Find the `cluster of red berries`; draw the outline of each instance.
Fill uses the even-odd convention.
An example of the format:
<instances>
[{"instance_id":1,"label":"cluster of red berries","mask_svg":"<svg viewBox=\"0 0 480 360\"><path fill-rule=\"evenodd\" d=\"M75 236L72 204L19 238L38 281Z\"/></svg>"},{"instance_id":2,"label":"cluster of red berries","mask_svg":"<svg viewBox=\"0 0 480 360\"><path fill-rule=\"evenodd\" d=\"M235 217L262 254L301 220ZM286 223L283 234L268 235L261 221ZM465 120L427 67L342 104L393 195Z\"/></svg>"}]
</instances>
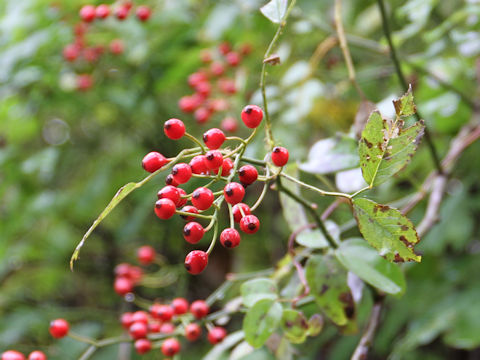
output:
<instances>
[{"instance_id":1,"label":"cluster of red berries","mask_svg":"<svg viewBox=\"0 0 480 360\"><path fill-rule=\"evenodd\" d=\"M3 360L47 360L47 358L45 354L41 351L37 350L32 352L28 355L28 359L25 355L15 350L9 350L2 353L0 359Z\"/></svg>"},{"instance_id":2,"label":"cluster of red berries","mask_svg":"<svg viewBox=\"0 0 480 360\"><path fill-rule=\"evenodd\" d=\"M74 32L75 37L73 43L66 45L63 49L63 56L65 60L72 63L80 60L89 63L96 63L105 52L106 48L102 45L88 46L85 36L89 28L89 24L96 19L103 20L109 17L112 11L118 20L122 20L126 19L132 10L133 4L131 1L126 1L113 6L102 4L97 6L91 5L86 5L81 8L79 14L82 21L75 25ZM83 73L76 76L76 86L79 91L88 91L94 84L94 79L91 74ZM122 40L118 39L114 39L109 43L108 48L111 54L116 55L121 55L124 51L124 44ZM143 22L148 20L151 15L151 11L149 7L142 5L136 7L135 11L138 19Z\"/></svg>"},{"instance_id":3,"label":"cluster of red berries","mask_svg":"<svg viewBox=\"0 0 480 360\"><path fill-rule=\"evenodd\" d=\"M178 105L181 111L188 113L192 113L197 123L203 124L209 121L215 113L219 114L223 117L220 127L227 132L235 132L237 129L237 120L232 116L226 116L231 106L229 97L237 93L237 86L233 70L241 64L242 58L248 55L251 51L251 46L247 44L242 45L237 51L233 50L229 43L223 41L216 50L203 50L201 54L201 61L205 66L200 68L188 77L188 83L195 93L180 98Z\"/></svg>"},{"instance_id":4,"label":"cluster of red berries","mask_svg":"<svg viewBox=\"0 0 480 360\"><path fill-rule=\"evenodd\" d=\"M203 133L203 141L209 151L193 157L189 163L178 163L174 165L170 173L166 178L166 186L159 190L157 195L158 199L155 204L155 214L161 219L168 219L178 213L187 221L183 231L183 236L186 241L192 244L198 243L203 237L206 231L210 230L210 225L206 228L196 220L196 215L208 210L214 205L216 194L220 200L214 207L218 207L224 199L231 206L231 210L234 221L240 224L240 229L247 234L252 234L258 231L261 222L256 216L251 214L250 206L242 202L245 195L245 188L256 181L258 177L258 171L254 166L246 164L237 170L239 182L232 181L235 164L231 158L233 154L225 149L220 149L227 138L221 129L213 128ZM215 177L227 181L222 191L214 192L206 186L195 189L190 195L178 185L187 183L194 175ZM194 250L187 255L184 262L186 270L192 274L200 274L208 264L208 253L200 250ZM263 118L263 111L257 105L249 105L242 109L241 118L246 127L253 129L259 126ZM149 172L155 172L169 163L169 159L157 152L151 152L145 156L142 162L143 168ZM180 119L170 119L164 123L165 136L173 140L178 140L186 134L185 124ZM239 232L232 226L223 230L220 235L220 243L227 248L233 248L239 245L241 238ZM288 162L288 151L281 147L275 147L272 152L271 157L273 164L282 167ZM186 205L189 200L192 205Z\"/></svg>"}]
</instances>

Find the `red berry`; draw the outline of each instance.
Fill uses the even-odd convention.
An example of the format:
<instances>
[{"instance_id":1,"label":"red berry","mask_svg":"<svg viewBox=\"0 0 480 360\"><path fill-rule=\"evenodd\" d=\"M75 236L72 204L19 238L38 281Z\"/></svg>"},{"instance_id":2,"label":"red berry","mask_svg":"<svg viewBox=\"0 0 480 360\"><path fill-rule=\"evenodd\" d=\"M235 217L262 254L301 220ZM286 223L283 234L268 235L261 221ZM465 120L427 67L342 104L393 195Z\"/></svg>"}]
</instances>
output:
<instances>
[{"instance_id":1,"label":"red berry","mask_svg":"<svg viewBox=\"0 0 480 360\"><path fill-rule=\"evenodd\" d=\"M189 113L193 112L199 105L192 96L185 96L181 98L180 97L178 104L179 107L182 112Z\"/></svg>"},{"instance_id":2,"label":"red berry","mask_svg":"<svg viewBox=\"0 0 480 360\"><path fill-rule=\"evenodd\" d=\"M121 315L120 320L121 323L123 328L127 329L131 326L133 322L132 317L133 314L130 312L126 312Z\"/></svg>"},{"instance_id":3,"label":"red berry","mask_svg":"<svg viewBox=\"0 0 480 360\"><path fill-rule=\"evenodd\" d=\"M189 164L193 172L191 173L204 175L208 173L208 169L206 163L205 164L206 159L205 155L199 155L192 158Z\"/></svg>"},{"instance_id":4,"label":"red berry","mask_svg":"<svg viewBox=\"0 0 480 360\"><path fill-rule=\"evenodd\" d=\"M188 272L194 275L201 273L204 270L208 263L208 255L206 252L199 250L195 250L193 251L192 251L186 256L184 264L185 267Z\"/></svg>"},{"instance_id":5,"label":"red berry","mask_svg":"<svg viewBox=\"0 0 480 360\"><path fill-rule=\"evenodd\" d=\"M138 354L143 354L147 353L152 349L152 345L150 341L147 339L139 339L135 341L134 345L135 349Z\"/></svg>"},{"instance_id":6,"label":"red berry","mask_svg":"<svg viewBox=\"0 0 480 360\"><path fill-rule=\"evenodd\" d=\"M150 246L141 246L137 251L137 258L140 263L144 265L148 265L152 263L155 259L156 253L154 248Z\"/></svg>"},{"instance_id":7,"label":"red berry","mask_svg":"<svg viewBox=\"0 0 480 360\"><path fill-rule=\"evenodd\" d=\"M173 308L167 305L155 304L151 306L150 311L151 315L156 319L158 319L164 322L167 322L171 320L174 314Z\"/></svg>"},{"instance_id":8,"label":"red berry","mask_svg":"<svg viewBox=\"0 0 480 360\"><path fill-rule=\"evenodd\" d=\"M192 303L190 307L190 311L195 318L197 319L201 319L208 315L210 309L209 308L208 304L203 300L197 300L193 302Z\"/></svg>"},{"instance_id":9,"label":"red berry","mask_svg":"<svg viewBox=\"0 0 480 360\"><path fill-rule=\"evenodd\" d=\"M244 187L240 184L235 182L231 182L226 185L224 189L224 195L225 199L228 203L233 205L238 203L242 201L244 197L245 193L245 191Z\"/></svg>"},{"instance_id":10,"label":"red berry","mask_svg":"<svg viewBox=\"0 0 480 360\"><path fill-rule=\"evenodd\" d=\"M223 78L218 80L218 86L221 92L231 95L236 93L237 89L234 81L230 79Z\"/></svg>"},{"instance_id":11,"label":"red berry","mask_svg":"<svg viewBox=\"0 0 480 360\"><path fill-rule=\"evenodd\" d=\"M175 186L175 187L179 185L174 179L172 174L168 174L165 179L165 181L166 185L170 185Z\"/></svg>"},{"instance_id":12,"label":"red berry","mask_svg":"<svg viewBox=\"0 0 480 360\"><path fill-rule=\"evenodd\" d=\"M131 317L132 323L141 322L145 324L148 324L149 320L148 315L145 311L137 311L132 314L132 319Z\"/></svg>"},{"instance_id":13,"label":"red berry","mask_svg":"<svg viewBox=\"0 0 480 360\"><path fill-rule=\"evenodd\" d=\"M157 216L161 219L168 219L172 217L175 213L176 209L175 203L172 200L163 198L163 199L158 200L155 204L155 212Z\"/></svg>"},{"instance_id":14,"label":"red berry","mask_svg":"<svg viewBox=\"0 0 480 360\"><path fill-rule=\"evenodd\" d=\"M38 351L34 351L28 355L28 360L47 360L47 358L45 354L41 351L36 350Z\"/></svg>"},{"instance_id":15,"label":"red berry","mask_svg":"<svg viewBox=\"0 0 480 360\"><path fill-rule=\"evenodd\" d=\"M197 209L202 210L207 210L212 204L214 200L214 196L212 191L208 188L200 187L195 190L192 194L191 202Z\"/></svg>"},{"instance_id":16,"label":"red berry","mask_svg":"<svg viewBox=\"0 0 480 360\"><path fill-rule=\"evenodd\" d=\"M203 140L206 146L211 150L215 150L221 147L224 142L226 138L222 130L221 130L217 128L213 128L206 131L203 135Z\"/></svg>"},{"instance_id":17,"label":"red berry","mask_svg":"<svg viewBox=\"0 0 480 360\"><path fill-rule=\"evenodd\" d=\"M141 280L142 276L143 276L143 272L141 268L137 266L130 266L129 271L127 276L134 284Z\"/></svg>"},{"instance_id":18,"label":"red berry","mask_svg":"<svg viewBox=\"0 0 480 360\"><path fill-rule=\"evenodd\" d=\"M69 330L69 323L64 319L57 319L50 322L49 333L55 338L62 338L66 336L68 334Z\"/></svg>"},{"instance_id":19,"label":"red berry","mask_svg":"<svg viewBox=\"0 0 480 360\"><path fill-rule=\"evenodd\" d=\"M128 6L124 5L119 7L115 10L115 16L116 16L118 20L123 20L127 18L130 10Z\"/></svg>"},{"instance_id":20,"label":"red berry","mask_svg":"<svg viewBox=\"0 0 480 360\"><path fill-rule=\"evenodd\" d=\"M196 244L197 243L201 240L203 236L205 231L203 227L199 223L195 222L190 222L185 225L185 226L183 230L183 236L186 241L192 244Z\"/></svg>"},{"instance_id":21,"label":"red berry","mask_svg":"<svg viewBox=\"0 0 480 360\"><path fill-rule=\"evenodd\" d=\"M236 119L232 117L227 117L221 121L221 127L224 131L233 133L236 132L236 131L238 127Z\"/></svg>"},{"instance_id":22,"label":"red berry","mask_svg":"<svg viewBox=\"0 0 480 360\"><path fill-rule=\"evenodd\" d=\"M148 333L148 327L146 323L142 322L135 322L130 326L129 331L130 336L134 339L137 339L146 338L146 337Z\"/></svg>"},{"instance_id":23,"label":"red berry","mask_svg":"<svg viewBox=\"0 0 480 360\"><path fill-rule=\"evenodd\" d=\"M283 147L275 147L272 151L271 157L273 164L279 167L281 167L285 165L288 161L289 157L289 153L287 149Z\"/></svg>"},{"instance_id":24,"label":"red berry","mask_svg":"<svg viewBox=\"0 0 480 360\"><path fill-rule=\"evenodd\" d=\"M90 89L93 85L94 81L93 77L89 74L81 74L76 77L77 85L77 89L81 91L86 91Z\"/></svg>"},{"instance_id":25,"label":"red berry","mask_svg":"<svg viewBox=\"0 0 480 360\"><path fill-rule=\"evenodd\" d=\"M199 72L201 71L193 73L188 77L188 84L193 88L194 88L199 84L208 81L207 75L203 72Z\"/></svg>"},{"instance_id":26,"label":"red berry","mask_svg":"<svg viewBox=\"0 0 480 360\"><path fill-rule=\"evenodd\" d=\"M116 277L129 277L131 265L126 263L122 263L115 266L114 273Z\"/></svg>"},{"instance_id":27,"label":"red berry","mask_svg":"<svg viewBox=\"0 0 480 360\"><path fill-rule=\"evenodd\" d=\"M198 214L198 209L193 206L187 205L182 208L181 211L184 212L195 214ZM189 216L181 215L182 218L187 221L192 221L196 219L197 218L193 216Z\"/></svg>"},{"instance_id":28,"label":"red berry","mask_svg":"<svg viewBox=\"0 0 480 360\"><path fill-rule=\"evenodd\" d=\"M232 52L227 53L225 57L228 64L235 67L236 66L240 63L240 55L237 53L232 51Z\"/></svg>"},{"instance_id":29,"label":"red berry","mask_svg":"<svg viewBox=\"0 0 480 360\"><path fill-rule=\"evenodd\" d=\"M185 328L185 337L190 341L196 341L200 336L202 331L200 326L196 323L189 323Z\"/></svg>"},{"instance_id":30,"label":"red berry","mask_svg":"<svg viewBox=\"0 0 480 360\"><path fill-rule=\"evenodd\" d=\"M233 161L229 158L227 158L223 160L222 168L222 172L221 175L225 177L229 176L234 166L234 165Z\"/></svg>"},{"instance_id":31,"label":"red berry","mask_svg":"<svg viewBox=\"0 0 480 360\"><path fill-rule=\"evenodd\" d=\"M208 341L212 344L217 344L223 341L227 334L226 330L222 327L213 327L208 333Z\"/></svg>"},{"instance_id":32,"label":"red berry","mask_svg":"<svg viewBox=\"0 0 480 360\"><path fill-rule=\"evenodd\" d=\"M205 163L208 169L213 170L218 170L223 163L223 156L221 152L217 150L210 150L212 151L208 151L205 155Z\"/></svg>"},{"instance_id":33,"label":"red berry","mask_svg":"<svg viewBox=\"0 0 480 360\"><path fill-rule=\"evenodd\" d=\"M241 114L241 118L245 125L249 128L255 128L259 126L263 118L263 112L261 108L255 105L248 105L242 110Z\"/></svg>"},{"instance_id":34,"label":"red berry","mask_svg":"<svg viewBox=\"0 0 480 360\"><path fill-rule=\"evenodd\" d=\"M239 245L241 238L240 240L240 235L236 229L232 228L228 228L223 230L220 236L220 241L223 246L227 248L233 248Z\"/></svg>"},{"instance_id":35,"label":"red berry","mask_svg":"<svg viewBox=\"0 0 480 360\"><path fill-rule=\"evenodd\" d=\"M225 41L225 42L220 43L218 47L219 50L222 55L225 55L231 51L231 47L229 43Z\"/></svg>"},{"instance_id":36,"label":"red berry","mask_svg":"<svg viewBox=\"0 0 480 360\"><path fill-rule=\"evenodd\" d=\"M187 203L187 198L182 196L186 196L187 194L184 189L180 188L177 188L178 192L180 196L178 202L176 204L177 208L179 208L183 206Z\"/></svg>"},{"instance_id":37,"label":"red berry","mask_svg":"<svg viewBox=\"0 0 480 360\"><path fill-rule=\"evenodd\" d=\"M161 324L160 333L165 334L169 334L174 333L175 329L175 326L171 323L167 323L169 322Z\"/></svg>"},{"instance_id":38,"label":"red berry","mask_svg":"<svg viewBox=\"0 0 480 360\"><path fill-rule=\"evenodd\" d=\"M223 64L219 62L214 62L210 65L210 69L211 73L215 76L221 76L225 72L225 68Z\"/></svg>"},{"instance_id":39,"label":"red berry","mask_svg":"<svg viewBox=\"0 0 480 360\"><path fill-rule=\"evenodd\" d=\"M25 356L21 353L17 351L13 350L9 350L4 352L1 354L1 360L25 360Z\"/></svg>"},{"instance_id":40,"label":"red berry","mask_svg":"<svg viewBox=\"0 0 480 360\"><path fill-rule=\"evenodd\" d=\"M142 161L142 167L147 171L151 173L155 172L169 162L168 161L162 154L161 154L157 152L151 152L146 155L145 156Z\"/></svg>"},{"instance_id":41,"label":"red berry","mask_svg":"<svg viewBox=\"0 0 480 360\"><path fill-rule=\"evenodd\" d=\"M246 43L241 45L240 52L243 55L247 55L251 53L252 49L252 45L248 43Z\"/></svg>"},{"instance_id":42,"label":"red berry","mask_svg":"<svg viewBox=\"0 0 480 360\"><path fill-rule=\"evenodd\" d=\"M163 325L159 322L155 321L153 322L149 322L148 327L149 333L159 333L161 330L161 325Z\"/></svg>"},{"instance_id":43,"label":"red berry","mask_svg":"<svg viewBox=\"0 0 480 360\"><path fill-rule=\"evenodd\" d=\"M177 354L180 350L181 348L180 344L178 340L174 338L167 338L162 344L161 349L162 353L166 356L173 356Z\"/></svg>"},{"instance_id":44,"label":"red berry","mask_svg":"<svg viewBox=\"0 0 480 360\"><path fill-rule=\"evenodd\" d=\"M109 45L110 51L111 53L115 55L119 55L123 53L124 51L124 44L122 40L118 39L115 39L111 41Z\"/></svg>"},{"instance_id":45,"label":"red berry","mask_svg":"<svg viewBox=\"0 0 480 360\"><path fill-rule=\"evenodd\" d=\"M66 60L72 62L76 60L80 54L80 52L78 46L74 44L68 44L70 45L66 45L63 50L63 56L65 59Z\"/></svg>"},{"instance_id":46,"label":"red berry","mask_svg":"<svg viewBox=\"0 0 480 360\"><path fill-rule=\"evenodd\" d=\"M95 10L96 17L102 19L104 19L108 17L110 13L110 9L108 5L104 4L100 4L102 5L97 6Z\"/></svg>"},{"instance_id":47,"label":"red berry","mask_svg":"<svg viewBox=\"0 0 480 360\"><path fill-rule=\"evenodd\" d=\"M131 0L127 0L123 2L123 6L129 11L133 6L133 2Z\"/></svg>"},{"instance_id":48,"label":"red berry","mask_svg":"<svg viewBox=\"0 0 480 360\"><path fill-rule=\"evenodd\" d=\"M248 234L252 234L257 232L260 226L260 224L259 220L256 216L252 215L247 215L241 219L240 224L240 229L244 232Z\"/></svg>"},{"instance_id":49,"label":"red berry","mask_svg":"<svg viewBox=\"0 0 480 360\"><path fill-rule=\"evenodd\" d=\"M96 10L95 6L91 5L86 5L82 7L79 14L80 14L81 19L85 22L91 22L95 19L96 15Z\"/></svg>"},{"instance_id":50,"label":"red berry","mask_svg":"<svg viewBox=\"0 0 480 360\"><path fill-rule=\"evenodd\" d=\"M184 124L181 120L173 118L168 120L167 120L164 125L164 132L167 137L173 140L177 140L181 138L185 133L185 126Z\"/></svg>"},{"instance_id":51,"label":"red berry","mask_svg":"<svg viewBox=\"0 0 480 360\"><path fill-rule=\"evenodd\" d=\"M192 171L190 166L188 164L184 163L180 163L173 166L171 174L173 175L173 179L179 184L181 184L185 183L189 181L192 175Z\"/></svg>"},{"instance_id":52,"label":"red berry","mask_svg":"<svg viewBox=\"0 0 480 360\"><path fill-rule=\"evenodd\" d=\"M143 22L147 21L150 18L151 14L150 8L146 6L138 6L136 10L136 15L139 20Z\"/></svg>"},{"instance_id":53,"label":"red berry","mask_svg":"<svg viewBox=\"0 0 480 360\"><path fill-rule=\"evenodd\" d=\"M197 84L194 88L196 92L202 96L207 97L210 95L211 91L211 84L205 81Z\"/></svg>"},{"instance_id":54,"label":"red berry","mask_svg":"<svg viewBox=\"0 0 480 360\"><path fill-rule=\"evenodd\" d=\"M250 207L246 204L242 203L237 203L239 204L234 205L232 211L233 211L234 221L238 223L239 223L243 216L245 216L252 214L251 213ZM243 211L243 215L242 214L242 210L241 212L240 207Z\"/></svg>"},{"instance_id":55,"label":"red berry","mask_svg":"<svg viewBox=\"0 0 480 360\"><path fill-rule=\"evenodd\" d=\"M122 296L123 296L133 291L134 284L133 284L132 280L126 277L117 277L114 282L114 291L118 294Z\"/></svg>"},{"instance_id":56,"label":"red berry","mask_svg":"<svg viewBox=\"0 0 480 360\"><path fill-rule=\"evenodd\" d=\"M199 107L194 113L194 117L196 121L198 124L202 124L206 123L210 119L211 113L207 108L203 107Z\"/></svg>"},{"instance_id":57,"label":"red berry","mask_svg":"<svg viewBox=\"0 0 480 360\"><path fill-rule=\"evenodd\" d=\"M85 50L84 48L83 55L82 53L84 59L88 62L92 63L98 60L99 56L99 55L96 49L94 48L86 48Z\"/></svg>"},{"instance_id":58,"label":"red berry","mask_svg":"<svg viewBox=\"0 0 480 360\"><path fill-rule=\"evenodd\" d=\"M256 181L258 177L258 172L256 168L254 166L250 165L244 165L238 170L239 178L240 182L244 185L249 185Z\"/></svg>"},{"instance_id":59,"label":"red berry","mask_svg":"<svg viewBox=\"0 0 480 360\"><path fill-rule=\"evenodd\" d=\"M173 309L175 315L181 315L187 313L189 308L189 304L187 300L184 298L175 298L174 300L173 298L171 305Z\"/></svg>"},{"instance_id":60,"label":"red berry","mask_svg":"<svg viewBox=\"0 0 480 360\"><path fill-rule=\"evenodd\" d=\"M159 190L157 194L158 199L166 198L172 200L175 204L177 207L180 200L180 192L178 188L174 186L170 185L168 185Z\"/></svg>"}]
</instances>

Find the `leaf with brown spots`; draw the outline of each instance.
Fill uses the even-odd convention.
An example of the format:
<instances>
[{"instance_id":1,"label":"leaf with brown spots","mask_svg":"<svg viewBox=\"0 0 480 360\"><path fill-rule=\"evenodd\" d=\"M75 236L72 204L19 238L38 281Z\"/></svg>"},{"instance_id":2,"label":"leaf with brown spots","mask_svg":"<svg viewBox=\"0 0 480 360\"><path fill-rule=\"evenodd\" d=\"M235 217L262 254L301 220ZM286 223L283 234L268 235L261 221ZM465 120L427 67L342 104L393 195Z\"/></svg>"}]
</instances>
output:
<instances>
[{"instance_id":1,"label":"leaf with brown spots","mask_svg":"<svg viewBox=\"0 0 480 360\"><path fill-rule=\"evenodd\" d=\"M370 188L381 184L400 171L407 165L417 148L424 131L424 126L422 121L416 123L408 128L403 128L403 121L398 116L395 121L387 119L383 119L379 111L374 111L370 116L361 137L359 144L359 149L360 163L363 176Z\"/></svg>"},{"instance_id":2,"label":"leaf with brown spots","mask_svg":"<svg viewBox=\"0 0 480 360\"><path fill-rule=\"evenodd\" d=\"M385 205L381 205L364 198L358 198L353 200L353 205L354 215L359 226L360 231L365 239L383 256L389 261L394 262L414 261L421 262L421 257L414 252L414 246L419 242L419 238L415 228L411 221L398 210Z\"/></svg>"},{"instance_id":3,"label":"leaf with brown spots","mask_svg":"<svg viewBox=\"0 0 480 360\"><path fill-rule=\"evenodd\" d=\"M414 103L414 100L411 85L409 85L408 91L399 99L394 100L393 102L397 116L401 117L405 117L410 116L416 113L416 107Z\"/></svg>"}]
</instances>

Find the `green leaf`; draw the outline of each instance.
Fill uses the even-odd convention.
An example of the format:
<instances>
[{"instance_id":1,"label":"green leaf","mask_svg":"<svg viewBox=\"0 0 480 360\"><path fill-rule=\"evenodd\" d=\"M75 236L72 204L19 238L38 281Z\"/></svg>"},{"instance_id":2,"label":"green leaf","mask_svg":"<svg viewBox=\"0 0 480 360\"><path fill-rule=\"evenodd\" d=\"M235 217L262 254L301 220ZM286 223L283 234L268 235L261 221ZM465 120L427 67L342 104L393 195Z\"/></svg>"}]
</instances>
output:
<instances>
[{"instance_id":1,"label":"green leaf","mask_svg":"<svg viewBox=\"0 0 480 360\"><path fill-rule=\"evenodd\" d=\"M316 229L312 230L311 229L307 229L296 236L296 241L297 243L306 247L313 248L327 248L329 245L324 235L320 230ZM328 231L332 236L335 240L339 241L340 233L339 227L332 221L326 221L325 224Z\"/></svg>"},{"instance_id":2,"label":"green leaf","mask_svg":"<svg viewBox=\"0 0 480 360\"><path fill-rule=\"evenodd\" d=\"M378 204L370 200L362 198L355 198L353 202L354 215L359 226L359 229L363 236L374 248L378 250L381 256L392 262L415 261L420 262L422 257L414 253L413 246L420 241L415 228L411 221L399 211L388 206Z\"/></svg>"},{"instance_id":3,"label":"green leaf","mask_svg":"<svg viewBox=\"0 0 480 360\"><path fill-rule=\"evenodd\" d=\"M280 325L282 314L282 306L273 300L269 299L264 299L255 303L255 305L251 308L249 310L244 318L243 325L243 329L246 341L255 348L261 347Z\"/></svg>"},{"instance_id":4,"label":"green leaf","mask_svg":"<svg viewBox=\"0 0 480 360\"><path fill-rule=\"evenodd\" d=\"M347 283L347 271L342 267L338 263L335 259L330 256L322 256L314 255L308 261L306 267L306 279L310 288L310 292L315 298L316 303L331 320L338 325L345 325L354 318L355 312L354 301Z\"/></svg>"},{"instance_id":5,"label":"green leaf","mask_svg":"<svg viewBox=\"0 0 480 360\"><path fill-rule=\"evenodd\" d=\"M271 0L271 1L267 3L267 4L260 8L260 10L264 16L274 23L280 23L283 19L286 13L287 7L287 0Z\"/></svg>"},{"instance_id":6,"label":"green leaf","mask_svg":"<svg viewBox=\"0 0 480 360\"><path fill-rule=\"evenodd\" d=\"M400 171L406 166L415 152L422 136L424 132L424 126L422 121L417 122L409 128L403 129L403 121L398 118L395 121L384 119L377 110L371 114L363 132L359 145L360 164L362 169L362 174L369 187L378 186Z\"/></svg>"},{"instance_id":7,"label":"green leaf","mask_svg":"<svg viewBox=\"0 0 480 360\"><path fill-rule=\"evenodd\" d=\"M284 218L289 226L291 231L294 232L303 227L307 226L309 222L304 209L301 204L294 200L289 197L282 192L280 192L279 196ZM293 164L289 164L288 166L284 167L284 172L294 177L298 177L297 165ZM300 190L298 185L292 182L288 181L281 183L287 188L296 194L300 194Z\"/></svg>"},{"instance_id":8,"label":"green leaf","mask_svg":"<svg viewBox=\"0 0 480 360\"><path fill-rule=\"evenodd\" d=\"M265 299L269 299L274 300L278 298L277 291L277 287L275 283L271 280L267 278L259 278L257 279L253 279L246 282L241 285L240 291L244 306L250 307L260 300Z\"/></svg>"},{"instance_id":9,"label":"green leaf","mask_svg":"<svg viewBox=\"0 0 480 360\"><path fill-rule=\"evenodd\" d=\"M335 252L337 259L350 271L354 273L361 279L378 289L389 294L399 294L405 291L406 285L404 275L398 266L389 262L380 256L377 251L370 247L366 241L360 238L354 238L341 242L339 247Z\"/></svg>"},{"instance_id":10,"label":"green leaf","mask_svg":"<svg viewBox=\"0 0 480 360\"><path fill-rule=\"evenodd\" d=\"M302 343L305 341L309 327L307 320L304 315L300 312L296 310L290 309L284 309L282 314L281 325L284 332L286 338L291 342L297 344Z\"/></svg>"},{"instance_id":11,"label":"green leaf","mask_svg":"<svg viewBox=\"0 0 480 360\"><path fill-rule=\"evenodd\" d=\"M226 357L226 353L230 351L231 348L244 339L244 332L240 330L232 333L227 336L223 341L213 347L202 359L205 360L224 360Z\"/></svg>"},{"instance_id":12,"label":"green leaf","mask_svg":"<svg viewBox=\"0 0 480 360\"><path fill-rule=\"evenodd\" d=\"M411 86L410 84L407 93L403 95L400 99L394 100L393 102L397 116L402 117L410 116L416 113L416 107L414 103L414 100Z\"/></svg>"}]
</instances>

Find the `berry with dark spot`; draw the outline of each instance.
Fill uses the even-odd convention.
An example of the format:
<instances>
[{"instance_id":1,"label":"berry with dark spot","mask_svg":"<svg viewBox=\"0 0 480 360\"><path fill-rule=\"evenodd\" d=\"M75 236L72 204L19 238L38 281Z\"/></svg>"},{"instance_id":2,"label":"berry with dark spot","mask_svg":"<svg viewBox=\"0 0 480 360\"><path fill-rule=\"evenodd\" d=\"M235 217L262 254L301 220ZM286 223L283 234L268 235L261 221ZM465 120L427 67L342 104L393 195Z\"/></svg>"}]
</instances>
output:
<instances>
[{"instance_id":1,"label":"berry with dark spot","mask_svg":"<svg viewBox=\"0 0 480 360\"><path fill-rule=\"evenodd\" d=\"M236 229L232 228L228 228L223 230L220 236L220 241L223 246L227 248L233 248L239 245L241 238L240 240L240 235Z\"/></svg>"}]
</instances>

